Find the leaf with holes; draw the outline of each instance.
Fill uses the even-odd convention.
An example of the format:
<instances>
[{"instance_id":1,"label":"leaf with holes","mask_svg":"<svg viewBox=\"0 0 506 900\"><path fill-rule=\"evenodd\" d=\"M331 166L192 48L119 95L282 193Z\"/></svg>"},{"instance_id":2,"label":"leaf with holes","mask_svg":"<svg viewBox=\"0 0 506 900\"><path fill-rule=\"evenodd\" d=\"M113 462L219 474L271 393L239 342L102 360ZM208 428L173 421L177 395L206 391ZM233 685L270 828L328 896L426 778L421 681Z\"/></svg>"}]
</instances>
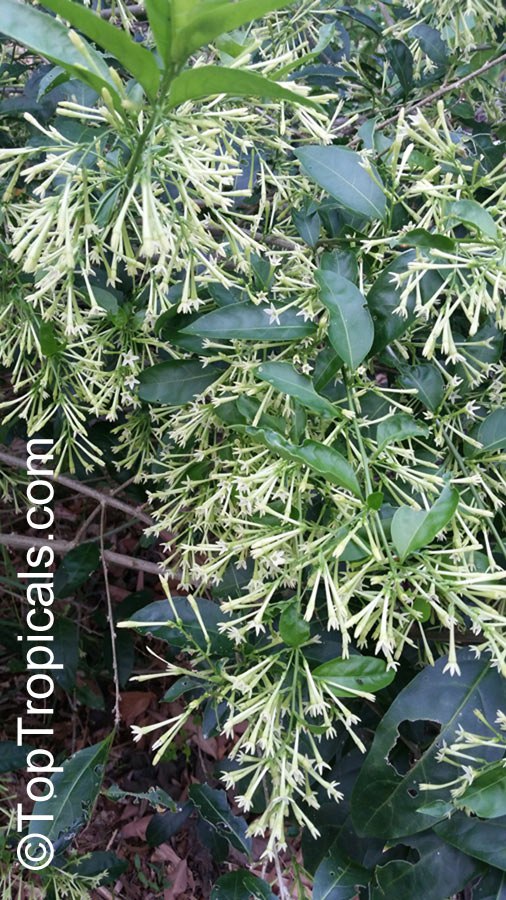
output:
<instances>
[{"instance_id":1,"label":"leaf with holes","mask_svg":"<svg viewBox=\"0 0 506 900\"><path fill-rule=\"evenodd\" d=\"M317 868L314 877L312 900L352 900L356 897L358 885L364 887L369 884L371 873L365 868L352 861L335 842Z\"/></svg>"},{"instance_id":2,"label":"leaf with holes","mask_svg":"<svg viewBox=\"0 0 506 900\"><path fill-rule=\"evenodd\" d=\"M470 651L462 651L456 655L461 675L455 678L443 671L448 663L446 658L438 659L434 666L425 668L399 693L378 725L373 743L360 772L352 794L352 819L359 833L375 836L388 840L419 832L434 826L434 817L421 811L422 807L437 800L448 800L448 788L443 785L455 777L455 767L438 759L440 747L455 741L460 727L468 731L474 731L476 722L474 710L478 709L492 722L504 700L504 689L502 676L484 660L477 660ZM399 739L399 728L405 720L410 722L427 721L432 727L424 733L423 744L416 749L414 761L406 772L399 772L389 758ZM491 762L498 754L492 748L479 749ZM427 784L436 785L429 791L421 786ZM439 734L433 734L439 725Z\"/></svg>"},{"instance_id":3,"label":"leaf with holes","mask_svg":"<svg viewBox=\"0 0 506 900\"><path fill-rule=\"evenodd\" d=\"M213 789L208 784L192 784L189 789L189 797L192 802L199 812L203 819L215 828L221 836L225 837L234 848L249 855L251 850L251 840L246 836L247 826L244 819L232 814L225 791Z\"/></svg>"},{"instance_id":4,"label":"leaf with holes","mask_svg":"<svg viewBox=\"0 0 506 900\"><path fill-rule=\"evenodd\" d=\"M36 801L33 811L34 818L29 829L30 833L41 833L55 844L55 852L67 845L75 835L89 820L101 786L105 771L105 767L110 751L113 734L102 742L80 750L64 762L62 772L55 772L51 778L54 790L53 796L49 799ZM45 820L44 816L51 816L53 820Z\"/></svg>"}]
</instances>

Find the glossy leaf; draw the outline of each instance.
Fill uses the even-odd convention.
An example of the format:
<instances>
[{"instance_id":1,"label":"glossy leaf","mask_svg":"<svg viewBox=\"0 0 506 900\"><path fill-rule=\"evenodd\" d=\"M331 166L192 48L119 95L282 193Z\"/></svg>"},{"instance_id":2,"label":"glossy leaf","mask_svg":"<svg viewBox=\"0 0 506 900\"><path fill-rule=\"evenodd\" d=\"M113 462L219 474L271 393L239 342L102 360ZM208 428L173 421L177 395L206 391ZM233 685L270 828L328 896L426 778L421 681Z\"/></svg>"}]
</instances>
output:
<instances>
[{"instance_id":1,"label":"glossy leaf","mask_svg":"<svg viewBox=\"0 0 506 900\"><path fill-rule=\"evenodd\" d=\"M393 71L397 77L404 98L407 98L413 86L413 58L410 49L403 41L396 39L392 39L387 42L386 46L388 58Z\"/></svg>"},{"instance_id":2,"label":"glossy leaf","mask_svg":"<svg viewBox=\"0 0 506 900\"><path fill-rule=\"evenodd\" d=\"M439 760L440 747L455 741L460 727L473 732L476 724L475 709L479 709L492 722L504 697L503 678L483 659L477 660L470 651L461 651L456 655L461 675L452 677L444 670L447 658L441 658L414 677L395 699L377 727L373 743L364 762L352 794L352 818L359 833L391 840L422 831L434 825L434 817L421 811L424 806L441 799L448 800L448 788L443 785L455 778L455 767ZM409 770L402 775L388 759L399 737L399 726L406 720L411 722L424 721L441 724L440 733L433 727L431 739L425 738L413 757ZM435 789L423 790L421 784L437 785ZM494 758L492 751L485 750L486 759Z\"/></svg>"},{"instance_id":3,"label":"glossy leaf","mask_svg":"<svg viewBox=\"0 0 506 900\"><path fill-rule=\"evenodd\" d=\"M324 663L313 670L312 674L315 679L325 682L327 686L331 687L334 694L339 697L351 697L356 696L356 692L364 692L373 694L389 685L394 680L395 672L391 670L387 670L385 661L372 657L365 657L356 655L346 659L340 658L334 659Z\"/></svg>"},{"instance_id":4,"label":"glossy leaf","mask_svg":"<svg viewBox=\"0 0 506 900\"><path fill-rule=\"evenodd\" d=\"M329 322L328 333L329 339L336 352L351 371L355 370L366 357L373 344L374 334L373 320L363 295L351 281L327 269L320 269L317 274L317 280L320 287L320 300L329 312Z\"/></svg>"},{"instance_id":5,"label":"glossy leaf","mask_svg":"<svg viewBox=\"0 0 506 900\"><path fill-rule=\"evenodd\" d=\"M482 818L493 819L506 815L506 767L503 760L481 770L464 792L455 801L456 805Z\"/></svg>"},{"instance_id":6,"label":"glossy leaf","mask_svg":"<svg viewBox=\"0 0 506 900\"><path fill-rule=\"evenodd\" d=\"M138 392L140 399L153 403L170 406L180 406L184 405L206 391L210 385L223 373L223 365L212 363L204 367L202 363L196 360L172 360L154 365L143 370L139 375L139 385Z\"/></svg>"},{"instance_id":7,"label":"glossy leaf","mask_svg":"<svg viewBox=\"0 0 506 900\"><path fill-rule=\"evenodd\" d=\"M374 169L374 178L363 166L363 159L359 153L342 147L332 146L317 146L309 145L296 149L295 154L305 171L315 182L332 196L346 209L370 219L383 219L387 208L385 194L378 174Z\"/></svg>"},{"instance_id":8,"label":"glossy leaf","mask_svg":"<svg viewBox=\"0 0 506 900\"><path fill-rule=\"evenodd\" d=\"M434 364L420 364L403 370L400 376L399 380L402 386L408 389L416 389L418 399L426 408L434 412L439 408L443 399L445 391L445 385L441 374Z\"/></svg>"},{"instance_id":9,"label":"glossy leaf","mask_svg":"<svg viewBox=\"0 0 506 900\"><path fill-rule=\"evenodd\" d=\"M2 0L0 32L32 51L59 66L74 77L83 81L99 93L106 87L119 104L119 98L107 66L103 59L84 38L80 39L87 53L81 53L70 39L67 27L53 17L17 0Z\"/></svg>"},{"instance_id":10,"label":"glossy leaf","mask_svg":"<svg viewBox=\"0 0 506 900\"><path fill-rule=\"evenodd\" d=\"M506 408L495 410L482 421L479 427L477 435L477 439L482 443L483 447L479 452L502 450L506 449Z\"/></svg>"},{"instance_id":11,"label":"glossy leaf","mask_svg":"<svg viewBox=\"0 0 506 900\"><path fill-rule=\"evenodd\" d=\"M175 51L174 56L185 59L194 51L225 33L230 32L255 19L263 16L274 10L282 9L290 4L290 0L237 0L237 2L223 2L213 3L197 2L192 4L190 15L186 16L187 22L178 31L175 37Z\"/></svg>"},{"instance_id":12,"label":"glossy leaf","mask_svg":"<svg viewBox=\"0 0 506 900\"><path fill-rule=\"evenodd\" d=\"M363 495L356 475L352 467L338 451L321 443L307 439L300 445L295 445L276 432L268 429L249 426L242 426L247 434L273 451L283 458L304 464L331 483L347 489L358 497Z\"/></svg>"},{"instance_id":13,"label":"glossy leaf","mask_svg":"<svg viewBox=\"0 0 506 900\"><path fill-rule=\"evenodd\" d=\"M160 70L152 53L132 38L123 28L113 25L94 12L74 0L43 0L43 5L47 7L56 13L114 57L144 88L148 97L154 99L157 92L160 80Z\"/></svg>"},{"instance_id":14,"label":"glossy leaf","mask_svg":"<svg viewBox=\"0 0 506 900\"><path fill-rule=\"evenodd\" d=\"M169 96L169 105L174 108L188 101L195 101L212 96L224 94L235 97L240 96L260 98L268 100L285 101L306 106L314 109L317 105L310 99L294 92L263 76L241 69L233 69L222 66L208 66L204 65L185 70L171 81Z\"/></svg>"},{"instance_id":15,"label":"glossy leaf","mask_svg":"<svg viewBox=\"0 0 506 900\"><path fill-rule=\"evenodd\" d=\"M86 582L90 575L100 567L100 556L98 545L92 542L87 542L70 550L63 558L54 576L54 587L55 595L60 598L68 597Z\"/></svg>"},{"instance_id":16,"label":"glossy leaf","mask_svg":"<svg viewBox=\"0 0 506 900\"><path fill-rule=\"evenodd\" d=\"M342 362L336 353L333 347L329 346L321 350L316 359L313 376L313 382L316 390L321 391L327 386L330 381L334 379L342 367Z\"/></svg>"},{"instance_id":17,"label":"glossy leaf","mask_svg":"<svg viewBox=\"0 0 506 900\"><path fill-rule=\"evenodd\" d=\"M188 794L190 799L204 819L217 830L219 834L227 839L234 848L249 855L251 848L251 839L246 836L247 826L243 818L232 814L225 791L213 789L208 784L191 784Z\"/></svg>"},{"instance_id":18,"label":"glossy leaf","mask_svg":"<svg viewBox=\"0 0 506 900\"><path fill-rule=\"evenodd\" d=\"M11 772L26 767L26 758L28 753L35 748L31 745L18 745L16 741L5 740L0 742L0 774Z\"/></svg>"},{"instance_id":19,"label":"glossy leaf","mask_svg":"<svg viewBox=\"0 0 506 900\"><path fill-rule=\"evenodd\" d=\"M182 648L188 645L188 637L202 649L206 649L209 644L213 652L219 655L229 655L233 646L229 638L219 631L219 623L226 621L226 617L217 604L205 598L197 598L198 610L201 618L205 625L207 636L204 632L194 609L186 597L172 595L172 603L165 599L155 601L136 611L129 621L118 623L118 627L132 627L144 634L151 634L158 639L164 640L176 647Z\"/></svg>"},{"instance_id":20,"label":"glossy leaf","mask_svg":"<svg viewBox=\"0 0 506 900\"><path fill-rule=\"evenodd\" d=\"M435 840L426 851L421 851L420 859L415 864L402 860L392 861L383 866L378 866L375 873L377 885L373 886L370 896L372 900L410 900L423 897L423 900L443 900L458 893L480 870L479 864L468 856Z\"/></svg>"},{"instance_id":21,"label":"glossy leaf","mask_svg":"<svg viewBox=\"0 0 506 900\"><path fill-rule=\"evenodd\" d=\"M298 601L287 603L282 612L279 621L279 634L286 645L293 647L299 647L310 639L310 626L301 616Z\"/></svg>"},{"instance_id":22,"label":"glossy leaf","mask_svg":"<svg viewBox=\"0 0 506 900\"><path fill-rule=\"evenodd\" d=\"M445 487L438 498L430 509L415 510L409 507L401 507L396 510L391 525L391 536L399 556L402 561L411 553L426 546L434 541L437 535L451 520L457 508L459 500L459 493L455 488Z\"/></svg>"},{"instance_id":23,"label":"glossy leaf","mask_svg":"<svg viewBox=\"0 0 506 900\"><path fill-rule=\"evenodd\" d=\"M171 38L172 34L171 21L171 7L170 0L144 0L144 4L146 11L150 27L160 56L165 65L169 64L171 53Z\"/></svg>"},{"instance_id":24,"label":"glossy leaf","mask_svg":"<svg viewBox=\"0 0 506 900\"><path fill-rule=\"evenodd\" d=\"M488 868L486 872L483 876L473 887L473 893L472 900L503 900L506 895L506 871L502 871L498 869Z\"/></svg>"},{"instance_id":25,"label":"glossy leaf","mask_svg":"<svg viewBox=\"0 0 506 900\"><path fill-rule=\"evenodd\" d=\"M52 816L53 820L32 820L29 833L41 833L51 840L55 846L55 851L60 847L66 845L88 821L100 790L111 745L111 736L100 743L80 750L62 764L63 771L54 773L51 778L54 788L54 794L50 799L37 801L32 812L35 817Z\"/></svg>"},{"instance_id":26,"label":"glossy leaf","mask_svg":"<svg viewBox=\"0 0 506 900\"><path fill-rule=\"evenodd\" d=\"M246 301L225 306L198 317L195 321L182 330L183 334L197 335L216 340L230 339L272 341L286 341L298 339L313 334L317 328L312 322L306 321L293 309L280 313L278 318L269 307Z\"/></svg>"},{"instance_id":27,"label":"glossy leaf","mask_svg":"<svg viewBox=\"0 0 506 900\"><path fill-rule=\"evenodd\" d=\"M256 375L260 380L268 382L278 390L295 398L304 406L311 410L324 416L335 418L337 414L335 407L325 398L319 395L314 388L311 379L307 376L298 372L289 362L275 361L261 364L256 370Z\"/></svg>"},{"instance_id":28,"label":"glossy leaf","mask_svg":"<svg viewBox=\"0 0 506 900\"><path fill-rule=\"evenodd\" d=\"M463 199L446 203L446 213L449 218L451 224L458 223L462 223L473 230L477 230L487 237L493 239L497 239L498 231L497 225L490 213L482 206L474 200Z\"/></svg>"},{"instance_id":29,"label":"glossy leaf","mask_svg":"<svg viewBox=\"0 0 506 900\"><path fill-rule=\"evenodd\" d=\"M389 417L378 424L376 436L377 444L379 450L392 443L396 443L412 437L419 436L427 437L429 434L429 429L422 423L418 421L413 417L403 413L398 413Z\"/></svg>"},{"instance_id":30,"label":"glossy leaf","mask_svg":"<svg viewBox=\"0 0 506 900\"><path fill-rule=\"evenodd\" d=\"M146 830L146 837L147 841L150 846L158 846L169 841L172 837L180 831L194 810L192 803L188 802L175 811L170 810L166 812L155 814L151 819Z\"/></svg>"},{"instance_id":31,"label":"glossy leaf","mask_svg":"<svg viewBox=\"0 0 506 900\"><path fill-rule=\"evenodd\" d=\"M400 307L404 284L400 287L396 280L396 276L401 275L407 272L411 263L416 259L416 251L410 250L400 255L381 272L373 284L367 295L367 303L373 318L375 335L372 350L373 355L379 352L389 344L403 335L415 319L415 293L413 290L407 300L405 313L401 314L395 311ZM424 274L419 283L419 290L423 302L428 302L433 296L442 284L441 276L433 270L429 270Z\"/></svg>"},{"instance_id":32,"label":"glossy leaf","mask_svg":"<svg viewBox=\"0 0 506 900\"><path fill-rule=\"evenodd\" d=\"M246 869L239 869L221 876L215 883L212 889L210 900L276 900L277 895L273 894L268 884Z\"/></svg>"},{"instance_id":33,"label":"glossy leaf","mask_svg":"<svg viewBox=\"0 0 506 900\"><path fill-rule=\"evenodd\" d=\"M436 834L449 844L487 864L506 872L506 816L489 821L469 817L458 812L448 820L445 820L434 827Z\"/></svg>"},{"instance_id":34,"label":"glossy leaf","mask_svg":"<svg viewBox=\"0 0 506 900\"><path fill-rule=\"evenodd\" d=\"M353 900L357 895L358 886L367 886L370 880L370 872L365 868L352 861L335 842L317 868L314 877L312 896L313 900Z\"/></svg>"}]
</instances>

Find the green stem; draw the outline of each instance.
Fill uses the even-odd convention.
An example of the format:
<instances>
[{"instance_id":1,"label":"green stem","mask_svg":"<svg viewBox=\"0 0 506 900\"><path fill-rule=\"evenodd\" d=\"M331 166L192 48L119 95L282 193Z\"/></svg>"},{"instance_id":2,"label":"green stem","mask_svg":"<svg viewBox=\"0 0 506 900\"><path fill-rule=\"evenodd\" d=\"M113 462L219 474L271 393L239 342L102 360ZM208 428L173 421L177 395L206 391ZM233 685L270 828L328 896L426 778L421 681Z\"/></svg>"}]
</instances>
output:
<instances>
[{"instance_id":1,"label":"green stem","mask_svg":"<svg viewBox=\"0 0 506 900\"><path fill-rule=\"evenodd\" d=\"M163 107L163 101L177 72L175 65L171 64L165 71L161 81L158 97L152 112L145 127L140 135L136 146L127 169L125 186L127 190L130 188L148 138L159 120Z\"/></svg>"}]
</instances>

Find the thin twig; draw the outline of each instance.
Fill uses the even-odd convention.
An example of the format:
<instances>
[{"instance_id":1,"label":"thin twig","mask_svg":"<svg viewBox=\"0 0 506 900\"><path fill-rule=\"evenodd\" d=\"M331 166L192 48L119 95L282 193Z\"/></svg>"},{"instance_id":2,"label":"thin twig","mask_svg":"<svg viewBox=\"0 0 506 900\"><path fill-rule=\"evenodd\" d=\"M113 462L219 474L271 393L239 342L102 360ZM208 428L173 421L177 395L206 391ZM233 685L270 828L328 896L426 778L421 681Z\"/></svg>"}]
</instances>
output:
<instances>
[{"instance_id":1,"label":"thin twig","mask_svg":"<svg viewBox=\"0 0 506 900\"><path fill-rule=\"evenodd\" d=\"M118 499L109 493L92 488L78 481L62 475L58 475L51 473L43 476L49 479L48 480L66 487L73 491L94 499L99 504L105 504L138 519L149 526L153 525L153 520L143 511L141 507L135 507ZM27 465L27 460L1 450L0 452L0 461L12 467L23 469L26 471Z\"/></svg>"},{"instance_id":2,"label":"thin twig","mask_svg":"<svg viewBox=\"0 0 506 900\"><path fill-rule=\"evenodd\" d=\"M439 99L447 93L453 90L457 90L469 81L480 76L495 66L506 61L506 52L501 55L486 62L478 69L450 83L444 84L439 88L420 100L415 101L406 108L407 113L419 108ZM377 125L377 130L382 129L397 121L398 115L397 113Z\"/></svg>"},{"instance_id":3,"label":"thin twig","mask_svg":"<svg viewBox=\"0 0 506 900\"><path fill-rule=\"evenodd\" d=\"M100 547L106 597L107 605L107 617L109 626L111 642L112 664L114 687L115 692L114 715L114 719L115 727L118 727L121 719L120 706L120 691L118 665L116 646L116 637L115 626L109 582L107 561L105 555L104 535L106 520L106 507L104 503L101 508L100 527Z\"/></svg>"},{"instance_id":4,"label":"thin twig","mask_svg":"<svg viewBox=\"0 0 506 900\"><path fill-rule=\"evenodd\" d=\"M77 546L74 541L54 540L49 542L45 539L29 536L13 534L0 534L0 545L6 546L18 549L28 549L31 547L41 547L50 545L56 555L64 555ZM153 563L142 559L131 557L108 550L104 550L103 555L106 561L111 564L119 565L132 570L145 572L159 577L162 573L162 569L159 564Z\"/></svg>"}]
</instances>

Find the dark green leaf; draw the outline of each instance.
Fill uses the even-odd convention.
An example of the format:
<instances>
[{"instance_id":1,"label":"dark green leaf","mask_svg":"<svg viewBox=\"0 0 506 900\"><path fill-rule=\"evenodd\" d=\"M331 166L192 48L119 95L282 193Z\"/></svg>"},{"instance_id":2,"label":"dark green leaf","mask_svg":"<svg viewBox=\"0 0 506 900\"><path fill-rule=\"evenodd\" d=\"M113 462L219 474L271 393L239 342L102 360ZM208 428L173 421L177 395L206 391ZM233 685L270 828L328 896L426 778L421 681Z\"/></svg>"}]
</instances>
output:
<instances>
[{"instance_id":1,"label":"dark green leaf","mask_svg":"<svg viewBox=\"0 0 506 900\"><path fill-rule=\"evenodd\" d=\"M363 168L363 159L360 154L346 148L334 146L317 146L309 145L295 150L295 154L310 177L340 203L344 208L368 218L378 218L383 219L386 214L386 197L378 174L374 169L374 178Z\"/></svg>"},{"instance_id":2,"label":"dark green leaf","mask_svg":"<svg viewBox=\"0 0 506 900\"><path fill-rule=\"evenodd\" d=\"M429 26L424 23L420 23L410 29L409 36L417 39L421 48L433 62L442 67L446 66L448 59L448 49L440 34L436 29Z\"/></svg>"},{"instance_id":3,"label":"dark green leaf","mask_svg":"<svg viewBox=\"0 0 506 900\"><path fill-rule=\"evenodd\" d=\"M331 251L327 251L322 254L320 258L319 267L320 271L331 272L354 283L358 281L358 267L356 255L350 248L342 248Z\"/></svg>"},{"instance_id":4,"label":"dark green leaf","mask_svg":"<svg viewBox=\"0 0 506 900\"><path fill-rule=\"evenodd\" d=\"M118 61L144 88L148 97L154 99L157 92L160 80L160 71L152 53L136 41L121 27L114 26L99 15L74 0L43 0L43 5L59 15L103 49L115 57Z\"/></svg>"},{"instance_id":5,"label":"dark green leaf","mask_svg":"<svg viewBox=\"0 0 506 900\"><path fill-rule=\"evenodd\" d=\"M398 79L404 99L408 97L413 85L413 58L408 46L401 40L393 39L386 42L387 55L393 70Z\"/></svg>"},{"instance_id":6,"label":"dark green leaf","mask_svg":"<svg viewBox=\"0 0 506 900\"><path fill-rule=\"evenodd\" d=\"M365 868L356 864L337 847L333 845L315 872L312 895L313 900L353 900L357 895L357 885L365 886L369 884L370 874Z\"/></svg>"},{"instance_id":7,"label":"dark green leaf","mask_svg":"<svg viewBox=\"0 0 506 900\"><path fill-rule=\"evenodd\" d=\"M146 832L146 837L147 841L150 846L158 846L163 843L168 842L173 836L179 832L193 811L193 806L189 801L176 811L170 811L154 815L148 825Z\"/></svg>"},{"instance_id":8,"label":"dark green leaf","mask_svg":"<svg viewBox=\"0 0 506 900\"><path fill-rule=\"evenodd\" d=\"M473 888L472 900L504 900L506 893L506 873L496 869L489 868L486 873Z\"/></svg>"},{"instance_id":9,"label":"dark green leaf","mask_svg":"<svg viewBox=\"0 0 506 900\"><path fill-rule=\"evenodd\" d=\"M451 819L441 822L434 827L436 834L449 844L491 866L506 872L506 816L489 821L469 817L458 812Z\"/></svg>"},{"instance_id":10,"label":"dark green leaf","mask_svg":"<svg viewBox=\"0 0 506 900\"><path fill-rule=\"evenodd\" d=\"M172 604L167 600L158 600L135 612L128 622L118 623L119 627L133 627L141 633L148 633L176 647L182 648L188 645L188 635L201 649L207 649L208 641L192 606L187 598L182 596L172 596ZM204 598L197 598L198 610L206 628L211 649L218 655L229 655L233 647L231 640L219 631L218 624L228 620L217 604Z\"/></svg>"},{"instance_id":11,"label":"dark green leaf","mask_svg":"<svg viewBox=\"0 0 506 900\"><path fill-rule=\"evenodd\" d=\"M66 346L60 341L56 335L54 327L51 322L41 322L39 329L39 341L42 354L47 358L50 358L58 355Z\"/></svg>"},{"instance_id":12,"label":"dark green leaf","mask_svg":"<svg viewBox=\"0 0 506 900\"><path fill-rule=\"evenodd\" d=\"M279 342L298 339L313 334L317 327L311 322L303 320L293 308L279 314L266 305L257 305L247 301L225 306L197 318L193 323L182 329L182 333L201 336L216 340L229 339L273 341Z\"/></svg>"},{"instance_id":13,"label":"dark green leaf","mask_svg":"<svg viewBox=\"0 0 506 900\"><path fill-rule=\"evenodd\" d=\"M275 362L262 363L256 370L256 376L262 380L267 382L280 391L289 395L300 401L302 405L313 411L329 417L335 418L337 414L335 407L325 398L319 395L315 390L309 377L298 372L289 362Z\"/></svg>"},{"instance_id":14,"label":"dark green leaf","mask_svg":"<svg viewBox=\"0 0 506 900\"><path fill-rule=\"evenodd\" d=\"M87 542L69 551L63 558L54 576L54 591L56 596L60 598L68 597L76 590L85 583L91 574L100 567L100 555L97 543Z\"/></svg>"},{"instance_id":15,"label":"dark green leaf","mask_svg":"<svg viewBox=\"0 0 506 900\"><path fill-rule=\"evenodd\" d=\"M278 433L268 429L256 428L252 426L243 426L245 432L257 441L268 447L283 458L304 464L331 483L347 489L358 497L362 496L361 488L353 468L339 452L333 448L308 439L298 446L285 439Z\"/></svg>"},{"instance_id":16,"label":"dark green leaf","mask_svg":"<svg viewBox=\"0 0 506 900\"><path fill-rule=\"evenodd\" d=\"M478 430L477 438L484 447L479 452L502 450L506 449L506 408L496 410L486 417L481 423Z\"/></svg>"},{"instance_id":17,"label":"dark green leaf","mask_svg":"<svg viewBox=\"0 0 506 900\"><path fill-rule=\"evenodd\" d=\"M147 402L171 406L180 406L184 405L206 391L210 386L223 372L223 366L218 363L212 363L204 367L202 363L196 360L172 360L154 365L143 370L139 375L139 397Z\"/></svg>"},{"instance_id":18,"label":"dark green leaf","mask_svg":"<svg viewBox=\"0 0 506 900\"><path fill-rule=\"evenodd\" d=\"M481 870L478 864L467 856L437 842L435 842L426 852L422 852L419 860L414 864L401 860L392 861L383 866L376 867L377 886L372 887L371 900L414 900L423 897L423 900L443 900L458 893Z\"/></svg>"},{"instance_id":19,"label":"dark green leaf","mask_svg":"<svg viewBox=\"0 0 506 900\"><path fill-rule=\"evenodd\" d=\"M339 697L351 697L356 696L356 692L364 692L373 694L389 685L394 680L395 672L391 670L387 670L385 661L372 657L365 657L356 655L347 659L339 658L331 660L322 664L312 671L314 679L322 681L331 688L333 693Z\"/></svg>"},{"instance_id":20,"label":"dark green leaf","mask_svg":"<svg viewBox=\"0 0 506 900\"><path fill-rule=\"evenodd\" d=\"M238 850L249 855L251 848L251 840L246 835L247 826L244 818L232 815L225 791L212 789L208 784L192 784L189 789L189 797L203 818L210 824L217 829L221 836L226 837L230 844Z\"/></svg>"},{"instance_id":21,"label":"dark green leaf","mask_svg":"<svg viewBox=\"0 0 506 900\"><path fill-rule=\"evenodd\" d=\"M505 815L506 807L506 767L503 759L499 762L490 764L478 774L464 792L455 801L456 805L482 818L495 819Z\"/></svg>"},{"instance_id":22,"label":"dark green leaf","mask_svg":"<svg viewBox=\"0 0 506 900\"><path fill-rule=\"evenodd\" d=\"M64 665L62 669L55 671L54 678L63 689L70 692L75 688L77 671L79 660L79 628L77 623L70 618L59 617L55 618L52 631L53 639L52 646L56 663Z\"/></svg>"},{"instance_id":23,"label":"dark green leaf","mask_svg":"<svg viewBox=\"0 0 506 900\"><path fill-rule=\"evenodd\" d=\"M111 745L111 736L100 743L80 750L63 763L63 771L54 773L50 780L54 786L54 793L51 799L36 801L33 811L35 818L30 825L30 833L41 833L51 840L54 845L57 841L66 844L89 820L101 786ZM43 816L53 816L53 821L38 819Z\"/></svg>"},{"instance_id":24,"label":"dark green leaf","mask_svg":"<svg viewBox=\"0 0 506 900\"><path fill-rule=\"evenodd\" d=\"M320 269L317 274L317 280L320 287L320 299L329 312L329 323L328 334L330 342L339 356L351 371L355 370L366 357L373 344L374 334L373 320L363 295L351 281L326 269Z\"/></svg>"},{"instance_id":25,"label":"dark green leaf","mask_svg":"<svg viewBox=\"0 0 506 900\"><path fill-rule=\"evenodd\" d=\"M24 745L18 746L16 741L0 741L0 774L2 774L26 767L26 758L28 753L35 748L30 745Z\"/></svg>"},{"instance_id":26,"label":"dark green leaf","mask_svg":"<svg viewBox=\"0 0 506 900\"><path fill-rule=\"evenodd\" d=\"M169 0L144 0L144 4L148 18L149 24L160 56L165 66L169 63L171 52L171 6Z\"/></svg>"},{"instance_id":27,"label":"dark green leaf","mask_svg":"<svg viewBox=\"0 0 506 900\"><path fill-rule=\"evenodd\" d=\"M213 887L210 900L276 900L276 895L272 893L269 885L264 881L245 869L239 869L221 876L216 882Z\"/></svg>"},{"instance_id":28,"label":"dark green leaf","mask_svg":"<svg viewBox=\"0 0 506 900\"><path fill-rule=\"evenodd\" d=\"M299 234L308 246L313 247L317 244L320 235L321 227L321 221L316 204L313 204L313 200L305 203L301 209L292 211L292 220Z\"/></svg>"},{"instance_id":29,"label":"dark green leaf","mask_svg":"<svg viewBox=\"0 0 506 900\"><path fill-rule=\"evenodd\" d=\"M294 92L263 76L241 69L235 69L219 66L204 66L185 70L172 81L169 96L170 107L174 108L188 101L194 101L216 95L255 97L270 100L285 101L310 107L314 109L317 105L312 100Z\"/></svg>"},{"instance_id":30,"label":"dark green leaf","mask_svg":"<svg viewBox=\"0 0 506 900\"><path fill-rule=\"evenodd\" d=\"M2 0L2 15L0 23L0 32L64 69L72 76L86 83L100 94L105 86L119 105L120 100L107 66L102 57L83 38L79 39L85 49L84 54L70 41L68 29L53 17L17 0Z\"/></svg>"},{"instance_id":31,"label":"dark green leaf","mask_svg":"<svg viewBox=\"0 0 506 900\"><path fill-rule=\"evenodd\" d=\"M429 429L423 423L419 422L413 417L403 413L399 413L391 416L378 424L376 438L379 451L387 445L401 441L414 436L422 436L427 437L429 434Z\"/></svg>"},{"instance_id":32,"label":"dark green leaf","mask_svg":"<svg viewBox=\"0 0 506 900\"><path fill-rule=\"evenodd\" d=\"M436 249L445 253L452 253L455 249L457 242L448 236L430 232L422 228L418 228L403 234L399 242L403 245L428 250Z\"/></svg>"},{"instance_id":33,"label":"dark green leaf","mask_svg":"<svg viewBox=\"0 0 506 900\"><path fill-rule=\"evenodd\" d=\"M335 377L342 367L342 362L335 352L333 347L329 346L320 351L316 359L313 377L314 386L317 391L322 391L328 384Z\"/></svg>"},{"instance_id":34,"label":"dark green leaf","mask_svg":"<svg viewBox=\"0 0 506 900\"><path fill-rule=\"evenodd\" d=\"M185 14L182 27L178 29L174 39L175 51L173 55L179 59L185 60L193 51L204 45L209 43L222 34L230 32L255 19L263 16L272 11L288 6L291 0L237 0L237 2L216 2L212 3L198 2L189 5L190 12Z\"/></svg>"},{"instance_id":35,"label":"dark green leaf","mask_svg":"<svg viewBox=\"0 0 506 900\"><path fill-rule=\"evenodd\" d=\"M287 604L284 608L279 620L279 634L283 641L289 646L294 647L299 647L310 639L310 625L301 617L299 605L296 600Z\"/></svg>"},{"instance_id":36,"label":"dark green leaf","mask_svg":"<svg viewBox=\"0 0 506 900\"><path fill-rule=\"evenodd\" d=\"M444 785L455 778L455 767L439 760L440 747L455 742L460 727L467 731L474 731L476 722L474 710L478 709L492 722L504 697L503 678L484 660L478 660L467 650L456 654L461 675L452 677L443 671L447 664L447 658L438 659L433 667L429 666L419 673L397 696L377 727L374 741L362 767L352 795L352 818L359 833L376 836L388 840L418 833L434 825L434 817L420 812L423 807L440 799L447 800L449 791ZM411 767L402 775L388 759L399 738L399 727L406 720L411 722L424 721L441 724L440 733L435 725L426 730L422 744L412 756ZM421 784L442 785L430 790L422 789Z\"/></svg>"},{"instance_id":37,"label":"dark green leaf","mask_svg":"<svg viewBox=\"0 0 506 900\"><path fill-rule=\"evenodd\" d=\"M441 374L434 364L421 364L403 369L400 375L399 380L402 386L407 389L416 389L419 401L428 409L434 412L439 408L443 399L445 391L445 385Z\"/></svg>"},{"instance_id":38,"label":"dark green leaf","mask_svg":"<svg viewBox=\"0 0 506 900\"><path fill-rule=\"evenodd\" d=\"M445 487L436 501L430 509L415 510L409 507L401 507L396 510L391 525L391 533L392 539L401 560L405 559L409 554L424 547L433 542L437 535L451 520L457 508L459 500L459 493L455 488Z\"/></svg>"},{"instance_id":39,"label":"dark green leaf","mask_svg":"<svg viewBox=\"0 0 506 900\"><path fill-rule=\"evenodd\" d=\"M373 354L377 354L389 344L398 339L410 326L415 318L415 290L411 291L407 301L405 313L401 314L396 312L399 308L404 287L397 284L396 277L409 271L409 266L416 258L416 252L412 250L401 254L380 273L367 295L367 303L373 317L375 338L372 349ZM432 269L424 274L419 283L419 289L423 303L428 302L439 288L442 282L441 276Z\"/></svg>"},{"instance_id":40,"label":"dark green leaf","mask_svg":"<svg viewBox=\"0 0 506 900\"><path fill-rule=\"evenodd\" d=\"M497 238L498 232L497 225L490 213L475 201L463 199L446 203L446 213L449 219L449 224L462 223L473 230L477 230L486 236L494 240Z\"/></svg>"},{"instance_id":41,"label":"dark green leaf","mask_svg":"<svg viewBox=\"0 0 506 900\"><path fill-rule=\"evenodd\" d=\"M76 859L69 865L65 867L65 871L71 872L83 876L95 876L104 873L104 877L100 881L100 885L114 882L125 872L128 867L128 861L120 858L113 853L108 851L88 851L85 857Z\"/></svg>"}]
</instances>

